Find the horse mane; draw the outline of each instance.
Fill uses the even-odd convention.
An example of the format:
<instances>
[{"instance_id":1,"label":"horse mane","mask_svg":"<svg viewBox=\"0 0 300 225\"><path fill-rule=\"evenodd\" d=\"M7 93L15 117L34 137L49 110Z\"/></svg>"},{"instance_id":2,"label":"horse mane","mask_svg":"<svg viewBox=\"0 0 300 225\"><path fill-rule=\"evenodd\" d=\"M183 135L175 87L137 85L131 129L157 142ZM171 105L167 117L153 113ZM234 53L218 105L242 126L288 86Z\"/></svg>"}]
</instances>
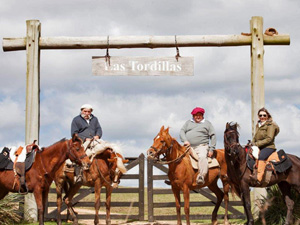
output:
<instances>
[{"instance_id":1,"label":"horse mane","mask_svg":"<svg viewBox=\"0 0 300 225\"><path fill-rule=\"evenodd\" d=\"M47 147L43 147L41 148L41 152L45 150L45 148L49 148L59 143L63 142L67 140L66 138L62 138L62 139Z\"/></svg>"}]
</instances>

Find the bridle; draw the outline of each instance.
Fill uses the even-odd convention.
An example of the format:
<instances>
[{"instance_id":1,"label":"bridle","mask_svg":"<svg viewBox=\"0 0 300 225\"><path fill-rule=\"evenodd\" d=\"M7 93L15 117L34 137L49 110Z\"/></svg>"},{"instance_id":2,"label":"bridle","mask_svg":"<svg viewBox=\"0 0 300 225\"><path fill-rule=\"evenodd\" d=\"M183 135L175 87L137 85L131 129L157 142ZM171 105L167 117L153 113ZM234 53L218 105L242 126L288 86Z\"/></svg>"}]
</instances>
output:
<instances>
[{"instance_id":1,"label":"bridle","mask_svg":"<svg viewBox=\"0 0 300 225\"><path fill-rule=\"evenodd\" d=\"M231 158L229 159L232 166L234 165L234 161L236 161L235 157L236 158L238 156L239 152L235 149L239 147L243 148L240 144L240 143L236 141L230 144L226 141L225 140L223 141L227 143L224 143L229 147L225 147L230 149L229 153L228 151L225 151L225 153ZM246 171L247 167L246 163L245 165L245 169L243 169L242 173L237 178L240 180L242 178ZM228 133L238 133L234 130L230 130L225 132L225 136ZM231 152L231 149L233 149L233 152Z\"/></svg>"},{"instance_id":2,"label":"bridle","mask_svg":"<svg viewBox=\"0 0 300 225\"><path fill-rule=\"evenodd\" d=\"M119 182L118 183L118 178L121 172L118 168L118 166L114 171L111 167L108 172L108 173L110 177L112 173L113 175L113 180L112 178L110 183L107 179L106 179L102 173L99 168L98 162L96 159L96 165L98 172L103 179L107 184L112 185L113 183L118 184ZM121 158L117 156L116 152L113 151L111 152L115 154L115 157L112 159L118 158L116 159Z\"/></svg>"},{"instance_id":3,"label":"bridle","mask_svg":"<svg viewBox=\"0 0 300 225\"><path fill-rule=\"evenodd\" d=\"M226 155L227 154L230 156L235 156L239 153L235 150L237 146L238 147L241 147L240 143L236 141L230 144L226 141L228 140L224 140L225 143L227 147L225 148L231 149L229 150L234 149L234 150L232 153L231 151L229 152L226 151ZM229 133L236 133L236 131L234 130L228 130L230 131L226 131L225 134L225 135Z\"/></svg>"},{"instance_id":4,"label":"bridle","mask_svg":"<svg viewBox=\"0 0 300 225\"><path fill-rule=\"evenodd\" d=\"M178 162L190 151L191 147L189 146L188 146L185 152L177 157L177 158L174 159L169 161L163 161L158 158L157 159L156 163L161 164L168 164L176 162ZM164 145L160 148L162 149L158 149L152 146L149 148L152 149L155 151L155 154L157 158L160 154L165 154L163 153L159 153L162 151L164 146L165 146L166 142L164 140ZM173 139L171 142L171 145L165 150L166 152L170 151L173 147Z\"/></svg>"},{"instance_id":5,"label":"bridle","mask_svg":"<svg viewBox=\"0 0 300 225\"><path fill-rule=\"evenodd\" d=\"M70 156L74 158L74 159L77 164L81 162L81 161L80 160L84 158L88 156L86 154L83 154L83 155L78 158L80 159L79 161L78 159L71 150L71 148L70 144L71 140L68 140L67 143L67 155L70 159ZM77 151L81 148L76 148L76 152Z\"/></svg>"}]
</instances>

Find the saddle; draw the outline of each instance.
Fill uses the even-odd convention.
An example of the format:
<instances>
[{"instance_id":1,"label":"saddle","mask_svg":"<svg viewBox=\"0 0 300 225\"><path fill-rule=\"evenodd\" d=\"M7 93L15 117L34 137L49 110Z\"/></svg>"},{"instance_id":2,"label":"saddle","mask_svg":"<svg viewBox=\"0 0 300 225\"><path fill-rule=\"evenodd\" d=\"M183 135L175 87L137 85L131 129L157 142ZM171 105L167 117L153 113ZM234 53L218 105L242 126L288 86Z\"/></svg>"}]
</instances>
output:
<instances>
[{"instance_id":1,"label":"saddle","mask_svg":"<svg viewBox=\"0 0 300 225\"><path fill-rule=\"evenodd\" d=\"M194 150L195 149L191 148L189 156L191 163L193 168L198 170L198 156ZM215 159L217 158L209 158L208 156L208 168L220 167L220 166L217 160Z\"/></svg>"},{"instance_id":2,"label":"saddle","mask_svg":"<svg viewBox=\"0 0 300 225\"><path fill-rule=\"evenodd\" d=\"M10 152L10 149L6 147L5 146L0 154L0 170L13 170L13 168L14 162L12 161L11 160L9 156ZM25 171L28 171L31 167L34 161L35 155L35 151L33 151L31 152L26 154L25 167Z\"/></svg>"},{"instance_id":3,"label":"saddle","mask_svg":"<svg viewBox=\"0 0 300 225\"><path fill-rule=\"evenodd\" d=\"M292 165L292 163L288 157L283 149L282 149L277 152L272 153L266 161L267 161L266 171L270 166L273 167L276 173L282 173L289 169ZM256 164L256 159L254 159L249 152L246 156L247 167L252 171L253 171L254 167Z\"/></svg>"}]
</instances>

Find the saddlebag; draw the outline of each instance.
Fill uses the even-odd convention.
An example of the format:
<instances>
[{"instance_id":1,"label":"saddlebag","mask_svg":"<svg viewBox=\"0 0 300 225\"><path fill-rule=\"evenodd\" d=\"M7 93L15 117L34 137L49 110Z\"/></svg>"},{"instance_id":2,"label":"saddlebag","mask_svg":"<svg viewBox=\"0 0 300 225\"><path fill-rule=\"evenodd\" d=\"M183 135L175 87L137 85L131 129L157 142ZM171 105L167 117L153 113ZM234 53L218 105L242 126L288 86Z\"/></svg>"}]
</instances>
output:
<instances>
[{"instance_id":1,"label":"saddlebag","mask_svg":"<svg viewBox=\"0 0 300 225\"><path fill-rule=\"evenodd\" d=\"M284 172L292 166L292 163L284 151L284 149L283 151L282 149L278 151L278 156L280 160L280 162L272 162L276 171L276 172L280 173Z\"/></svg>"},{"instance_id":2,"label":"saddlebag","mask_svg":"<svg viewBox=\"0 0 300 225\"><path fill-rule=\"evenodd\" d=\"M10 149L9 149L6 147L5 146L0 154L0 169L5 169L5 168L8 164L10 160L9 161L9 157Z\"/></svg>"}]
</instances>

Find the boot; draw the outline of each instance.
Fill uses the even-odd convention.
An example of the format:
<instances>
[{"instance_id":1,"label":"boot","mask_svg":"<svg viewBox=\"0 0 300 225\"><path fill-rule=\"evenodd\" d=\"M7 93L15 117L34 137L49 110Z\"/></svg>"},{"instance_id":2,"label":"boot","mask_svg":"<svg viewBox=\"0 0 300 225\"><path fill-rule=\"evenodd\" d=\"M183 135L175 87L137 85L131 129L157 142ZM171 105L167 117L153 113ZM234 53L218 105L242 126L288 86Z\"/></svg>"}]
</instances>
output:
<instances>
[{"instance_id":1,"label":"boot","mask_svg":"<svg viewBox=\"0 0 300 225\"><path fill-rule=\"evenodd\" d=\"M252 181L257 182L257 168L253 168L253 171L251 175L249 176Z\"/></svg>"},{"instance_id":2,"label":"boot","mask_svg":"<svg viewBox=\"0 0 300 225\"><path fill-rule=\"evenodd\" d=\"M197 185L203 185L205 182L204 176L199 173L197 176L196 181Z\"/></svg>"},{"instance_id":3,"label":"boot","mask_svg":"<svg viewBox=\"0 0 300 225\"><path fill-rule=\"evenodd\" d=\"M259 160L258 162L257 177L258 182L259 182L261 183L263 179L265 169L267 162L263 160Z\"/></svg>"},{"instance_id":4,"label":"boot","mask_svg":"<svg viewBox=\"0 0 300 225\"><path fill-rule=\"evenodd\" d=\"M22 193L26 193L28 191L27 188L25 178L25 162L16 162L16 167L15 165L16 171L20 176L20 188L19 192Z\"/></svg>"},{"instance_id":5,"label":"boot","mask_svg":"<svg viewBox=\"0 0 300 225\"><path fill-rule=\"evenodd\" d=\"M75 165L74 174L75 174L74 178L74 182L77 183L81 183L83 182L82 171L81 167L77 165Z\"/></svg>"}]
</instances>

